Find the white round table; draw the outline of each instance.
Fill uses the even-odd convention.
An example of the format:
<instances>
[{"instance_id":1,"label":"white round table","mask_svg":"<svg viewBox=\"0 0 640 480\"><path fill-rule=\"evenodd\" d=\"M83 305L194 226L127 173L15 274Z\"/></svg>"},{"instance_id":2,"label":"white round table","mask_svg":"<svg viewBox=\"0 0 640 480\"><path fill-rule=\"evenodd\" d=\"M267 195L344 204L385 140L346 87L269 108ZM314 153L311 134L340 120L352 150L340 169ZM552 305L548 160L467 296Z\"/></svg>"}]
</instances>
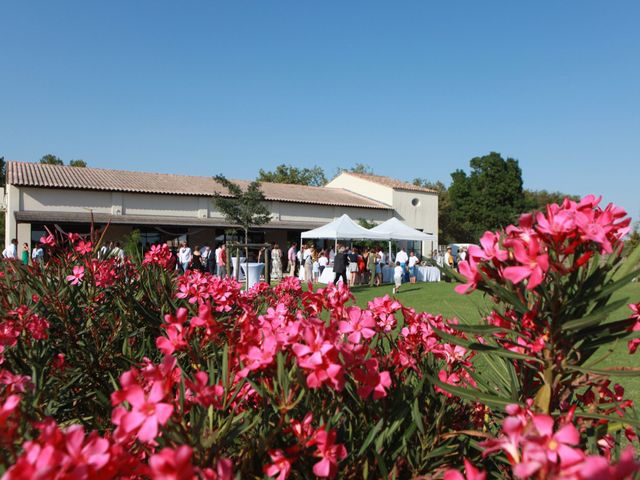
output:
<instances>
[{"instance_id":1,"label":"white round table","mask_svg":"<svg viewBox=\"0 0 640 480\"><path fill-rule=\"evenodd\" d=\"M254 285L260 281L260 277L264 268L265 264L263 263L248 263L248 265L245 263L241 263L242 270L248 278L248 289L252 288ZM247 270L247 265L248 267L248 273Z\"/></svg>"},{"instance_id":2,"label":"white round table","mask_svg":"<svg viewBox=\"0 0 640 480\"><path fill-rule=\"evenodd\" d=\"M236 269L238 258L238 257L231 257L231 263L232 269L230 274L232 278L236 278ZM239 259L241 266L246 261L246 257L239 257ZM243 270L242 268L240 272L241 274L239 278L241 281L243 278Z\"/></svg>"}]
</instances>

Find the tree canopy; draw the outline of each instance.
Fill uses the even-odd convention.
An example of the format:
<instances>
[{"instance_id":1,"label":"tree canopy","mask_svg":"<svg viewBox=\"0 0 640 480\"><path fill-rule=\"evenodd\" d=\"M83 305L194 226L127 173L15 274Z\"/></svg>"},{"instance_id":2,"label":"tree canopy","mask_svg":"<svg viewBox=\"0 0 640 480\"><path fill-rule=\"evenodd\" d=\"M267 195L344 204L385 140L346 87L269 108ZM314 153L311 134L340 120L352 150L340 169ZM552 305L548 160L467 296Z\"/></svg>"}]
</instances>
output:
<instances>
[{"instance_id":1,"label":"tree canopy","mask_svg":"<svg viewBox=\"0 0 640 480\"><path fill-rule=\"evenodd\" d=\"M43 164L56 165L64 165L64 161L55 155L51 154L46 154L41 157L39 163Z\"/></svg>"},{"instance_id":2,"label":"tree canopy","mask_svg":"<svg viewBox=\"0 0 640 480\"><path fill-rule=\"evenodd\" d=\"M51 154L43 155L39 161L40 164L59 165L64 165L64 161L56 155ZM87 167L87 162L81 159L74 159L69 161L69 166L78 167Z\"/></svg>"},{"instance_id":3,"label":"tree canopy","mask_svg":"<svg viewBox=\"0 0 640 480\"><path fill-rule=\"evenodd\" d=\"M504 227L514 222L525 209L525 198L523 188L522 173L518 161L512 158L505 159L498 153L492 152L487 155L470 159L470 174L458 169L451 174L452 182L449 188L450 212L454 237L460 242L477 242L484 231Z\"/></svg>"},{"instance_id":4,"label":"tree canopy","mask_svg":"<svg viewBox=\"0 0 640 480\"><path fill-rule=\"evenodd\" d=\"M253 226L261 225L270 222L271 218L270 213L264 203L265 199L261 189L260 182L256 181L251 182L244 191L237 183L232 182L222 175L218 175L213 178L228 190L231 197L226 196L216 193L214 196L214 204L229 222L241 226L245 233L245 239L247 239L248 230Z\"/></svg>"},{"instance_id":5,"label":"tree canopy","mask_svg":"<svg viewBox=\"0 0 640 480\"><path fill-rule=\"evenodd\" d=\"M312 186L323 186L328 182L323 169L317 165L312 168L299 168L289 165L281 164L276 167L274 171L266 171L260 168L257 181L262 182L267 182L293 184Z\"/></svg>"}]
</instances>

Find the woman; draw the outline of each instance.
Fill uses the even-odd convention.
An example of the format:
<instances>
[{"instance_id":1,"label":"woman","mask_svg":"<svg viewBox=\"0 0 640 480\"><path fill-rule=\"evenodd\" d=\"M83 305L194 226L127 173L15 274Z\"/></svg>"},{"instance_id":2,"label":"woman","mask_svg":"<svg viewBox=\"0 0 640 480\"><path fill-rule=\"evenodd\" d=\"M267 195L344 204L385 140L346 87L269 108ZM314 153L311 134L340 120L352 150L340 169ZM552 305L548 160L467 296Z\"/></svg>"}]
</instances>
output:
<instances>
[{"instance_id":1,"label":"woman","mask_svg":"<svg viewBox=\"0 0 640 480\"><path fill-rule=\"evenodd\" d=\"M199 246L195 246L192 256L191 264L191 268L194 270L201 271L199 272L204 272L204 265L202 261L202 257Z\"/></svg>"},{"instance_id":2,"label":"woman","mask_svg":"<svg viewBox=\"0 0 640 480\"><path fill-rule=\"evenodd\" d=\"M29 247L27 243L24 243L23 246L22 255L21 253L22 262L24 265L28 265L29 261Z\"/></svg>"},{"instance_id":3,"label":"woman","mask_svg":"<svg viewBox=\"0 0 640 480\"><path fill-rule=\"evenodd\" d=\"M307 246L303 253L302 260L304 267L304 282L311 282L313 277L312 276L312 267L313 263L312 254L312 246Z\"/></svg>"},{"instance_id":4,"label":"woman","mask_svg":"<svg viewBox=\"0 0 640 480\"><path fill-rule=\"evenodd\" d=\"M273 278L278 280L282 279L282 252L277 243L275 243L271 252L272 268L272 274Z\"/></svg>"},{"instance_id":5,"label":"woman","mask_svg":"<svg viewBox=\"0 0 640 480\"><path fill-rule=\"evenodd\" d=\"M378 286L377 281L376 269L376 265L377 255L373 249L368 251L367 260L367 270L369 277L369 286L374 286L374 282L376 282L376 286Z\"/></svg>"}]
</instances>

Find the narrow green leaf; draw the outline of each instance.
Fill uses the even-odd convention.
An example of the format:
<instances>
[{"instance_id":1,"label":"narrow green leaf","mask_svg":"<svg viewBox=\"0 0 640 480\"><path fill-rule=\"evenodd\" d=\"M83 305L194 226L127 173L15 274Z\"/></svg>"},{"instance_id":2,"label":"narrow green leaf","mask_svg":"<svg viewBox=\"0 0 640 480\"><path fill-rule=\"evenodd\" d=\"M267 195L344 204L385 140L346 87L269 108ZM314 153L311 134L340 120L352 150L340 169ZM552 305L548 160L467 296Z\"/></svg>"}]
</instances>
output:
<instances>
[{"instance_id":1,"label":"narrow green leaf","mask_svg":"<svg viewBox=\"0 0 640 480\"><path fill-rule=\"evenodd\" d=\"M366 450L369 446L384 424L385 420L383 417L370 431L365 440L358 453L358 456L361 456Z\"/></svg>"}]
</instances>

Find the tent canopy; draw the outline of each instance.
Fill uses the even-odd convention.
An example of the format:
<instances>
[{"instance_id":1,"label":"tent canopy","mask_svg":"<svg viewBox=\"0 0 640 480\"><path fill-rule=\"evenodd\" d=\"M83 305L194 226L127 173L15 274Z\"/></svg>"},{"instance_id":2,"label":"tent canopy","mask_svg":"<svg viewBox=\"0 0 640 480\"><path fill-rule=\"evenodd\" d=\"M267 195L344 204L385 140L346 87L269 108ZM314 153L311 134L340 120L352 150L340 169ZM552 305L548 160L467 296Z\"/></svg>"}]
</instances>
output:
<instances>
[{"instance_id":1,"label":"tent canopy","mask_svg":"<svg viewBox=\"0 0 640 480\"><path fill-rule=\"evenodd\" d=\"M336 240L340 239L363 240L386 240L389 238L383 234L364 228L357 224L347 215L343 214L342 216L325 225L309 231L303 232L300 238L325 239L331 239Z\"/></svg>"},{"instance_id":2,"label":"tent canopy","mask_svg":"<svg viewBox=\"0 0 640 480\"><path fill-rule=\"evenodd\" d=\"M436 239L435 235L425 233L410 227L395 217L393 217L383 223L371 229L370 231L384 235L384 238L391 240L401 240L424 241L431 241Z\"/></svg>"}]
</instances>

